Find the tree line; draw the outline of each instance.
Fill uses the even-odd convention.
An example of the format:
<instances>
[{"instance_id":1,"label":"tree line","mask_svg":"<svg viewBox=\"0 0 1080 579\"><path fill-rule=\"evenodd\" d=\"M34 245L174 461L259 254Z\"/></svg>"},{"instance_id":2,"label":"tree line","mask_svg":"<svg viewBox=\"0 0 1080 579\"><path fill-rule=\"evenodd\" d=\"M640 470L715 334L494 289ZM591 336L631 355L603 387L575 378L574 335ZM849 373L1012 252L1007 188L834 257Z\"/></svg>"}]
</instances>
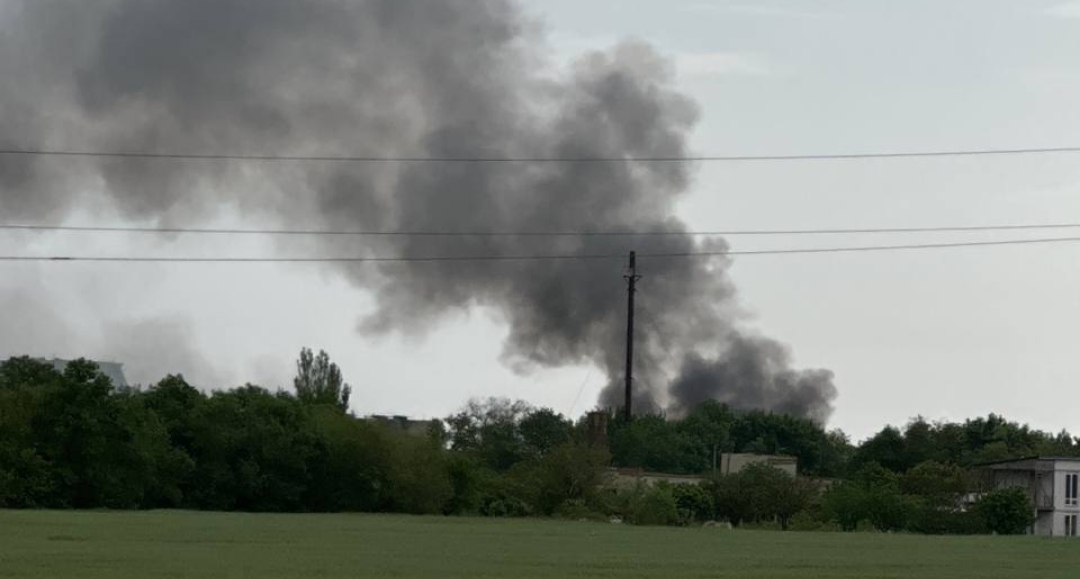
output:
<instances>
[{"instance_id":1,"label":"tree line","mask_svg":"<svg viewBox=\"0 0 1080 579\"><path fill-rule=\"evenodd\" d=\"M988 495L978 505L963 502L976 486L966 468L983 461L1037 454L1080 455L1077 440L1067 433L1047 434L993 415L959 423L931 423L917 418L902 429L888 427L861 444L803 419L761 412L739 412L709 401L679 420L645 415L627 423L613 415L606 429L608 444L594 444L584 419L575 422L551 410L505 400L474 401L420 435L347 413L350 388L326 354L303 350L299 358L293 392L274 392L252 385L210 393L199 392L180 376L170 376L147 388L117 388L88 360L71 361L61 372L46 363L23 357L0 362L0 508L179 508L216 510L334 512L341 511L619 519L640 524L689 524L721 519L735 525L767 524L779 527L900 530L947 533L1023 530L1025 497L1000 493ZM797 478L758 464L732 476L711 475L716 455L729 452L796 455L802 476ZM610 466L705 476L700 484L612 486L607 480Z\"/></svg>"}]
</instances>

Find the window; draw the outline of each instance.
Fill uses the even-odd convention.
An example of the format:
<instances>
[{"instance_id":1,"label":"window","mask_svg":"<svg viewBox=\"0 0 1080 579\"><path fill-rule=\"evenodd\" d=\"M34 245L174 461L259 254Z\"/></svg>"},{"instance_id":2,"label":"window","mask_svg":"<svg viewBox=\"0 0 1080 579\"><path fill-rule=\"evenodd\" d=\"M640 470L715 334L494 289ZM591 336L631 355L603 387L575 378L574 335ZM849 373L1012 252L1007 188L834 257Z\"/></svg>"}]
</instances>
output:
<instances>
[{"instance_id":1,"label":"window","mask_svg":"<svg viewBox=\"0 0 1080 579\"><path fill-rule=\"evenodd\" d=\"M1080 474L1076 473L1067 473L1065 479L1065 505L1070 506L1076 506L1078 503L1078 479L1080 479Z\"/></svg>"},{"instance_id":2,"label":"window","mask_svg":"<svg viewBox=\"0 0 1080 579\"><path fill-rule=\"evenodd\" d=\"M1072 514L1074 515L1066 515L1064 520L1065 524L1064 534L1067 536L1073 537L1077 536L1077 529L1078 515Z\"/></svg>"}]
</instances>

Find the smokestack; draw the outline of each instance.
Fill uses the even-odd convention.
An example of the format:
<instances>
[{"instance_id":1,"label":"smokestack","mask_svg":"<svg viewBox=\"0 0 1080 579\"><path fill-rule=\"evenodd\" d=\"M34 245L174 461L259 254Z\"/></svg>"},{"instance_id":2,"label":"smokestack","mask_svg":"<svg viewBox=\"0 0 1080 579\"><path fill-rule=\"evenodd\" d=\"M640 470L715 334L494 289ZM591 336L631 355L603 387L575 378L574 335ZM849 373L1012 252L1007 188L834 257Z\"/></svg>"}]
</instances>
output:
<instances>
[{"instance_id":1,"label":"smokestack","mask_svg":"<svg viewBox=\"0 0 1080 579\"><path fill-rule=\"evenodd\" d=\"M630 42L583 55L566 74L551 66L537 27L510 0L183 0L96 0L92 2L20 2L0 4L0 133L12 146L117 151L430 157L665 158L689 156L687 140L699 114L696 105L673 88L672 64L643 43ZM693 178L691 163L261 163L0 156L0 213L15 221L57 221L74 208L75 191L106 195L129 217L193 225L225 206L239 208L256 223L277 222L306 228L431 231L687 231L674 209ZM624 323L617 263L571 260L542 262L386 264L342 267L336 273L375 297L378 308L358 325L366 335L423 331L453 312L482 307L499 313L509 328L502 359L517 368L596 364L609 375L600 405L617 407L631 378L629 366L622 385ZM768 339L748 337L730 314L736 296L724 257L649 261L648 295L633 348L639 371L626 410L684 412L703 398L718 398L737 408L766 408L826 420L836 393L829 373L792 371L782 346ZM413 255L621 254L629 251L673 253L726 249L724 240L668 235L637 238L601 237L390 237L356 242L326 235L307 248L320 254Z\"/></svg>"},{"instance_id":2,"label":"smokestack","mask_svg":"<svg viewBox=\"0 0 1080 579\"><path fill-rule=\"evenodd\" d=\"M586 441L588 445L600 448L607 449L609 445L607 433L608 429L609 415L608 411L594 411L586 414Z\"/></svg>"}]
</instances>

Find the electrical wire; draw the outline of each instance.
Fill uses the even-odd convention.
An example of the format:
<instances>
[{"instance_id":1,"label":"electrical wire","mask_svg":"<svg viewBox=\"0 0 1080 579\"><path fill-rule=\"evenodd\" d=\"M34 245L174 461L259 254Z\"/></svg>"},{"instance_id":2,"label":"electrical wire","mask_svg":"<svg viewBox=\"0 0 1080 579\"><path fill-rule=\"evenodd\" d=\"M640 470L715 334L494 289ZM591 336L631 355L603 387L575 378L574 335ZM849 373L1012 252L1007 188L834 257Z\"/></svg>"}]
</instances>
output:
<instances>
[{"instance_id":1,"label":"electrical wire","mask_svg":"<svg viewBox=\"0 0 1080 579\"><path fill-rule=\"evenodd\" d=\"M21 156L85 157L207 161L304 162L393 163L462 163L483 164L506 163L652 163L719 162L794 161L879 159L942 157L1022 155L1072 153L1080 152L1080 146L1058 147L920 151L773 155L745 155L655 156L535 157L464 156L460 157L316 155L219 154L43 149L24 149L16 148L0 149L0 155Z\"/></svg>"},{"instance_id":2,"label":"electrical wire","mask_svg":"<svg viewBox=\"0 0 1080 579\"><path fill-rule=\"evenodd\" d=\"M662 237L685 236L736 236L860 234L1008 231L1080 228L1080 223L1050 223L1046 224L1016 224L994 225L863 228L806 229L738 229L693 231L616 231L594 230L567 231L467 231L395 230L345 230L287 229L203 228L169 227L105 226L14 224L0 224L0 230L161 234L275 235L286 236L359 236L382 237Z\"/></svg>"},{"instance_id":3,"label":"electrical wire","mask_svg":"<svg viewBox=\"0 0 1080 579\"><path fill-rule=\"evenodd\" d=\"M378 257L202 257L99 256L34 256L0 255L0 262L115 262L138 263L420 263L443 262L510 262L626 259L626 254L541 254L537 255L412 256ZM944 249L951 248L1070 243L1080 242L1080 237L1067 237L961 242L862 246L720 251L653 253L638 253L637 257L647 259L703 258L715 258L737 256L843 253Z\"/></svg>"}]
</instances>

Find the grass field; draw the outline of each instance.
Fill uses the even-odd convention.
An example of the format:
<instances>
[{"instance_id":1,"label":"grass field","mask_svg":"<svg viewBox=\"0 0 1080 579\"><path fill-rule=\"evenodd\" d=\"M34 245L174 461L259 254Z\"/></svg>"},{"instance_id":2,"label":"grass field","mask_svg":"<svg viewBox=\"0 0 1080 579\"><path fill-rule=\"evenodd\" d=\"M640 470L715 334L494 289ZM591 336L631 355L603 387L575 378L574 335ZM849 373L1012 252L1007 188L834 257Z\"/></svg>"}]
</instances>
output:
<instances>
[{"instance_id":1,"label":"grass field","mask_svg":"<svg viewBox=\"0 0 1080 579\"><path fill-rule=\"evenodd\" d=\"M987 578L1076 577L1080 569L1080 541L1016 537L934 537L870 534L789 533L691 528L644 528L619 525L549 521L353 515L261 515L166 512L133 513L0 511L0 578L32 578L301 578L389 577L429 578L522 577L665 577L851 577Z\"/></svg>"}]
</instances>

